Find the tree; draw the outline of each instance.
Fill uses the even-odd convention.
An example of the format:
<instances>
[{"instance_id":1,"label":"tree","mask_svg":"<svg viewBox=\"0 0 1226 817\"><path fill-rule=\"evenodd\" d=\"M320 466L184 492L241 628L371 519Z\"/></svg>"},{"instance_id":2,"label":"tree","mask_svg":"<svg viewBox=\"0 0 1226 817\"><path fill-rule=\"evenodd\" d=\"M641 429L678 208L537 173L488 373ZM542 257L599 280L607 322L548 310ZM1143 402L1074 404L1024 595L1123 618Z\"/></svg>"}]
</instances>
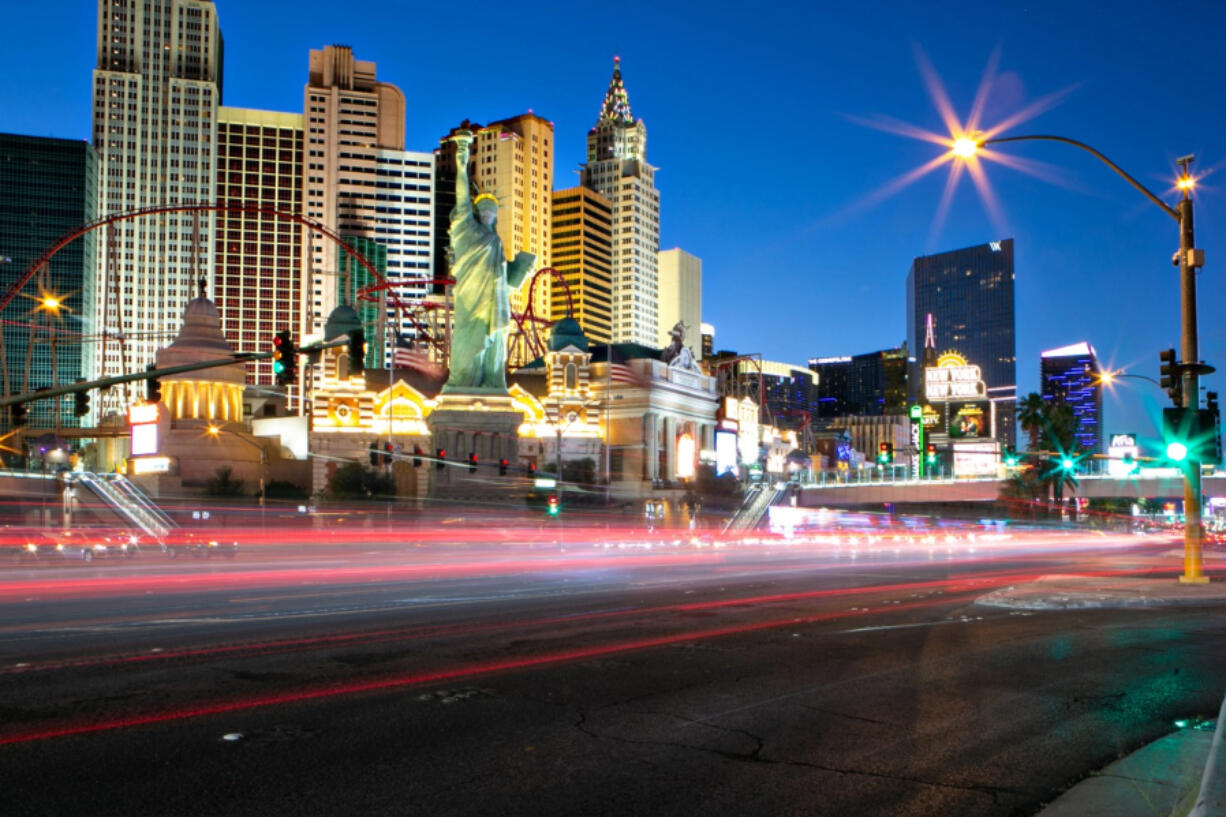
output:
<instances>
[{"instance_id":1,"label":"tree","mask_svg":"<svg viewBox=\"0 0 1226 817\"><path fill-rule=\"evenodd\" d=\"M1039 439L1043 428L1047 404L1040 394L1032 392L1018 402L1017 420L1029 437L1029 450L1034 451L1039 449Z\"/></svg>"},{"instance_id":2,"label":"tree","mask_svg":"<svg viewBox=\"0 0 1226 817\"><path fill-rule=\"evenodd\" d=\"M220 466L206 484L207 495L221 497L234 497L243 495L244 480L234 478L232 466Z\"/></svg>"},{"instance_id":3,"label":"tree","mask_svg":"<svg viewBox=\"0 0 1226 817\"><path fill-rule=\"evenodd\" d=\"M330 497L337 499L366 499L387 498L395 495L395 483L391 477L357 463L348 463L335 471L329 479L327 492Z\"/></svg>"},{"instance_id":4,"label":"tree","mask_svg":"<svg viewBox=\"0 0 1226 817\"><path fill-rule=\"evenodd\" d=\"M564 461L562 467L562 478L564 482L575 484L592 484L596 482L596 462L590 458L581 459Z\"/></svg>"}]
</instances>

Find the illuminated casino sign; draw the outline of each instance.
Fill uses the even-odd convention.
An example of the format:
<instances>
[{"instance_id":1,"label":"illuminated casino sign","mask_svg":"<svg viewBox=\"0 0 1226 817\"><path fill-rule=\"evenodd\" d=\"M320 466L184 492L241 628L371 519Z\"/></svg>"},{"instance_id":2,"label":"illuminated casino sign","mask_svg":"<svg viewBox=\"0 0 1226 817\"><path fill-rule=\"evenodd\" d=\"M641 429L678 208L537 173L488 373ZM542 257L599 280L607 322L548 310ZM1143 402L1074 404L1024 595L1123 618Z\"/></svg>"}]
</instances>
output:
<instances>
[{"instance_id":1,"label":"illuminated casino sign","mask_svg":"<svg viewBox=\"0 0 1226 817\"><path fill-rule=\"evenodd\" d=\"M982 398L987 394L979 366L969 364L963 356L951 351L941 355L935 367L925 368L925 393L928 400L941 402Z\"/></svg>"}]
</instances>

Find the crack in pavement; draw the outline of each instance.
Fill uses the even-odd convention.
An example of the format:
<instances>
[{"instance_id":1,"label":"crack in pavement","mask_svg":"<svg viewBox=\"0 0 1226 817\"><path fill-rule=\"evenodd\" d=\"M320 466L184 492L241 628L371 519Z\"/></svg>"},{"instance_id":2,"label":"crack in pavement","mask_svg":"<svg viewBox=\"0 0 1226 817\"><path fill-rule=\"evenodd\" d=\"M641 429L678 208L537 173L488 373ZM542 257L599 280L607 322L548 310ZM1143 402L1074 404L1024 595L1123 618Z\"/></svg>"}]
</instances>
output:
<instances>
[{"instance_id":1,"label":"crack in pavement","mask_svg":"<svg viewBox=\"0 0 1226 817\"><path fill-rule=\"evenodd\" d=\"M691 719L668 713L641 713L660 715L677 719L688 724L701 725L722 731L743 735L755 741L756 745L751 752L736 752L694 745L683 742L626 738L598 733L586 725L588 715L580 709L574 726L580 732L596 740L609 741L626 744L676 748L710 754L732 761L805 768L848 776L857 776L896 781L915 785L975 793L989 796L995 804L1002 795L1033 797L1032 793L1019 789L981 784L955 784L896 774L830 766L806 761L761 756L765 744L762 738L745 730L720 726L707 721Z\"/></svg>"},{"instance_id":2,"label":"crack in pavement","mask_svg":"<svg viewBox=\"0 0 1226 817\"><path fill-rule=\"evenodd\" d=\"M899 724L887 721L821 708L803 704L798 704L801 708L818 713L858 721L887 726L894 728L903 728Z\"/></svg>"}]
</instances>

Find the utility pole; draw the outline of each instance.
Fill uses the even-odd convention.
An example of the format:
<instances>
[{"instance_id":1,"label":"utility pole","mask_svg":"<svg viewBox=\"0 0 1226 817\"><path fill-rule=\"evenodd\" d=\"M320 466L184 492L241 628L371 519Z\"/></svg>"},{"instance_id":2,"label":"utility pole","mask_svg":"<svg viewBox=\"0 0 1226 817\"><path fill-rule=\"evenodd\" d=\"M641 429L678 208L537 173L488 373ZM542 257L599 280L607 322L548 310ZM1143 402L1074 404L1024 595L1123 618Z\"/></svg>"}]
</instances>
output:
<instances>
[{"instance_id":1,"label":"utility pole","mask_svg":"<svg viewBox=\"0 0 1226 817\"><path fill-rule=\"evenodd\" d=\"M1202 369L1199 356L1197 330L1196 289L1196 269L1203 264L1203 256L1195 249L1193 213L1193 204L1190 194L1190 164L1195 160L1191 154L1177 159L1182 197L1178 204L1180 236L1178 263L1180 271L1181 335L1183 402L1184 411L1196 412L1199 408L1199 379ZM1190 458L1185 464L1184 510L1185 514L1185 568L1179 582L1189 584L1208 583L1209 579L1203 573L1203 526L1201 509L1202 487L1201 463L1198 458Z\"/></svg>"}]
</instances>

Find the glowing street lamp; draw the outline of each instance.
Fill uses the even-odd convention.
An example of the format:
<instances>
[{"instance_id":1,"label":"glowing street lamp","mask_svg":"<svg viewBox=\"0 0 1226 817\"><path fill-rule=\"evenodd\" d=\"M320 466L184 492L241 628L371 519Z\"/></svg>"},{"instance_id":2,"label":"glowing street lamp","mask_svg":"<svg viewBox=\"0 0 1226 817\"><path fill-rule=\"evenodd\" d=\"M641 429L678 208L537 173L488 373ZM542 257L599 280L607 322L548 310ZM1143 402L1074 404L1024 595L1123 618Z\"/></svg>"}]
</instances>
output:
<instances>
[{"instance_id":1,"label":"glowing street lamp","mask_svg":"<svg viewBox=\"0 0 1226 817\"><path fill-rule=\"evenodd\" d=\"M1186 364L1181 367L1181 397L1176 404L1196 410L1199 403L1199 377L1214 370L1199 360L1195 270L1204 265L1204 252L1195 248L1192 194L1196 181L1189 168L1195 156L1189 155L1178 158L1179 174L1175 184L1181 195L1177 207L1173 208L1100 152L1080 141L1053 135L1030 135L1003 137L977 138L978 134L955 134L947 142L953 156L973 169L979 153L986 145L1024 141L1053 141L1071 145L1091 154L1109 167L1177 222L1179 230L1179 250L1173 260L1180 269L1181 335L1180 353ZM1207 583L1209 578L1203 575L1203 527L1201 511L1201 468L1184 468L1185 544L1185 570L1179 582L1196 584ZM1125 375L1112 372L1111 379ZM1189 456L1185 447L1183 457Z\"/></svg>"}]
</instances>

